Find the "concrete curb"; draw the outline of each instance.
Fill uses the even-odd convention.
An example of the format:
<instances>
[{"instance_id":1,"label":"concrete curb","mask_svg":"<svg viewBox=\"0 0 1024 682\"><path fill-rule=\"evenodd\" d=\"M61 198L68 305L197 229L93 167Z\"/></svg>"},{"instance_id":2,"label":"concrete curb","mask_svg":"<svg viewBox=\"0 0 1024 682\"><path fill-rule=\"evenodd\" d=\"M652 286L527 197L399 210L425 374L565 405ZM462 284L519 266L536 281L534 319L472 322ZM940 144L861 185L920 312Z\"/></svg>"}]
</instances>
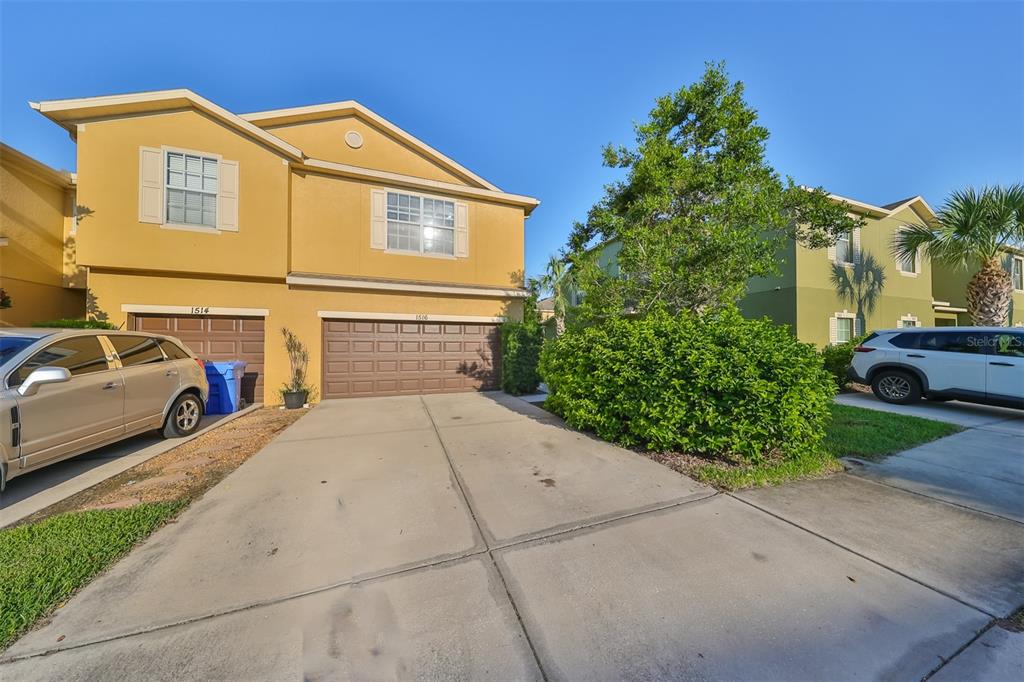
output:
<instances>
[{"instance_id":1,"label":"concrete curb","mask_svg":"<svg viewBox=\"0 0 1024 682\"><path fill-rule=\"evenodd\" d=\"M224 415L190 436L183 438L162 440L145 447L136 452L115 458L3 509L0 509L0 528L4 528L22 519L106 480L120 473L194 439L236 419L263 407L262 404L254 404L228 415Z\"/></svg>"}]
</instances>

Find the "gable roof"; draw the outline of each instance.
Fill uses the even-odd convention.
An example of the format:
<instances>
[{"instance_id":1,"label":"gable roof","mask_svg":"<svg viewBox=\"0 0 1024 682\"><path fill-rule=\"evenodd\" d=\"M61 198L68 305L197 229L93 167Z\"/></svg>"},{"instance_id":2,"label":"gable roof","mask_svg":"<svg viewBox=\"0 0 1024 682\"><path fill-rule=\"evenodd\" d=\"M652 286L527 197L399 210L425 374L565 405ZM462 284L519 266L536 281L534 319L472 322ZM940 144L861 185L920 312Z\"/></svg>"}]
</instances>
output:
<instances>
[{"instance_id":1,"label":"gable roof","mask_svg":"<svg viewBox=\"0 0 1024 682\"><path fill-rule=\"evenodd\" d=\"M346 116L355 116L375 128L411 147L445 169L480 187L494 191L501 191L498 187L489 182L374 112L366 107L353 100L346 100L337 102L256 112L240 115L243 119L264 128L275 126L308 123Z\"/></svg>"},{"instance_id":2,"label":"gable roof","mask_svg":"<svg viewBox=\"0 0 1024 682\"><path fill-rule=\"evenodd\" d=\"M305 158L301 150L188 89L168 90L84 98L30 102L29 106L68 130L74 138L77 131L76 124L85 120L110 116L121 116L131 114L164 111L169 109L191 107L210 115L241 133L265 144L292 159L300 161Z\"/></svg>"},{"instance_id":3,"label":"gable roof","mask_svg":"<svg viewBox=\"0 0 1024 682\"><path fill-rule=\"evenodd\" d=\"M29 106L67 130L72 138L76 139L78 123L97 119L192 108L211 116L239 133L265 145L288 158L294 166L310 168L317 171L374 181L401 181L405 186L445 191L522 207L528 216L540 201L531 197L506 193L490 183L358 103L351 101L275 110L238 115L187 89L166 90L71 99L29 102ZM345 115L356 115L369 124L409 145L435 162L469 182L467 186L339 164L309 157L299 148L274 135L263 127L295 122L320 120Z\"/></svg>"},{"instance_id":4,"label":"gable roof","mask_svg":"<svg viewBox=\"0 0 1024 682\"><path fill-rule=\"evenodd\" d=\"M828 196L834 201L847 203L855 210L877 218L888 217L909 206L917 208L927 219L931 220L935 218L935 213L923 198L919 195L881 206L877 206L834 194Z\"/></svg>"}]
</instances>

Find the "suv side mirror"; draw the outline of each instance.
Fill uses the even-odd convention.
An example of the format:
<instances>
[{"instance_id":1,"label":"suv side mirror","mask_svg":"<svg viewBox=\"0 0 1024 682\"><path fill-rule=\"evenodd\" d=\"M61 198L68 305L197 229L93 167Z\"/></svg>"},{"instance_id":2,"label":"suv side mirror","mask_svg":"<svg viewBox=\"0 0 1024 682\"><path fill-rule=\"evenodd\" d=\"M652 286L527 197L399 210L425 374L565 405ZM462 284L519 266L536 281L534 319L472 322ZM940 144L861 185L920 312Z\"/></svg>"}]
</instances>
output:
<instances>
[{"instance_id":1,"label":"suv side mirror","mask_svg":"<svg viewBox=\"0 0 1024 682\"><path fill-rule=\"evenodd\" d=\"M68 369L60 367L43 366L33 370L17 389L18 394L25 397L34 396L42 385L67 382L71 379L71 375Z\"/></svg>"}]
</instances>

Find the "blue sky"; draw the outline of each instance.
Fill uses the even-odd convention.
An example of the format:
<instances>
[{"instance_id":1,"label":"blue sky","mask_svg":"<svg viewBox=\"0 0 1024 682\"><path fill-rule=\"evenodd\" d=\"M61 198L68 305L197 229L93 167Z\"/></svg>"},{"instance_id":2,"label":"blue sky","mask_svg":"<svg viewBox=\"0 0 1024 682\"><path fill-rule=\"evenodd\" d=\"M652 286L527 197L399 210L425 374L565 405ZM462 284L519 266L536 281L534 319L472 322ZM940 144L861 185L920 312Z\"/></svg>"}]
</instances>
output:
<instances>
[{"instance_id":1,"label":"blue sky","mask_svg":"<svg viewBox=\"0 0 1024 682\"><path fill-rule=\"evenodd\" d=\"M1024 3L879 2L643 3L295 3L16 3L0 0L0 139L56 167L75 168L75 147L62 130L30 110L25 102L187 86L236 113L354 98L507 191L537 196L544 203L527 222L527 273L538 274L549 255L563 246L573 220L582 219L614 174L600 166L603 144L632 142L632 122L645 117L655 98L699 78L705 61L724 59L733 77L746 82L748 99L772 134L767 153L776 168L798 181L871 203L886 203L920 193L936 208L950 189L966 185L1024 180Z\"/></svg>"}]
</instances>

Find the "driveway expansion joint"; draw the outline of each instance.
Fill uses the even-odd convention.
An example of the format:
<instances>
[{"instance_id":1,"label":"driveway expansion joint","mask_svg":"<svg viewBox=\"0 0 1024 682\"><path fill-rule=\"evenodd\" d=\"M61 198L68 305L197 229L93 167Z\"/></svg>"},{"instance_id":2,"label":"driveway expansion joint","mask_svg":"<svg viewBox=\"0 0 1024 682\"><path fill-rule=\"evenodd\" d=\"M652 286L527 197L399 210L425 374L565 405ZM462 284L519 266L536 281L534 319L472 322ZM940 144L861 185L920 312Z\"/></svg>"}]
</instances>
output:
<instances>
[{"instance_id":1,"label":"driveway expansion joint","mask_svg":"<svg viewBox=\"0 0 1024 682\"><path fill-rule=\"evenodd\" d=\"M476 512L467 495L464 484L455 467L448 450L426 401L420 395L420 402L434 429L435 435L441 447L459 492L479 533L485 544L487 555L496 573L532 655L538 670L544 682L548 682L548 676L542 663L536 646L527 629L519 608L512 596L506 579L499 565L494 556Z\"/></svg>"},{"instance_id":2,"label":"driveway expansion joint","mask_svg":"<svg viewBox=\"0 0 1024 682\"><path fill-rule=\"evenodd\" d=\"M859 557L899 576L981 613L990 618L996 618L1000 617L982 608L963 599L889 566L881 561L834 540L821 533L810 529L779 514L766 509L751 501L737 496L731 493L724 493L728 496L772 517L801 530L851 554Z\"/></svg>"}]
</instances>

